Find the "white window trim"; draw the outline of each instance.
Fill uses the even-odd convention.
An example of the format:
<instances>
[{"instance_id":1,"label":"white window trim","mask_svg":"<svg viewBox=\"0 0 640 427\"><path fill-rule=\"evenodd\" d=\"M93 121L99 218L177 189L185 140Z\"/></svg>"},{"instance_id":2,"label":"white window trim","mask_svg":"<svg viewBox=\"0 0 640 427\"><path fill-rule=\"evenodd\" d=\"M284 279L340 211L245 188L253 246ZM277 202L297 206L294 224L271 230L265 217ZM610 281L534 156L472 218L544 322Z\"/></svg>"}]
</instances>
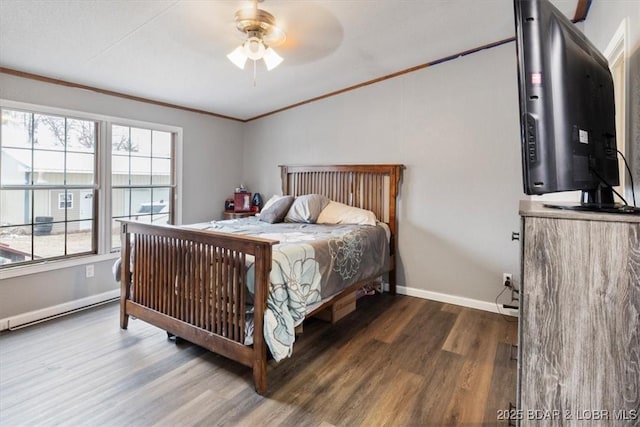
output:
<instances>
[{"instance_id":1,"label":"white window trim","mask_svg":"<svg viewBox=\"0 0 640 427\"><path fill-rule=\"evenodd\" d=\"M111 124L120 124L135 127L140 127L175 133L175 179L176 191L174 191L175 223L182 224L183 147L183 129L180 127L126 118L118 117L15 101L0 98L0 108L27 110L45 114L60 115L72 118L99 121L99 127L96 154L101 160L97 167L96 175L99 179L98 192L99 207L97 224L98 230L97 254L82 255L56 260L45 261L35 264L21 265L6 267L0 270L0 279L22 276L109 260L119 258L119 252L111 252L111 235L110 231L111 217L111 207L109 191L111 185L110 174L110 145L104 142L111 140Z\"/></svg>"},{"instance_id":2,"label":"white window trim","mask_svg":"<svg viewBox=\"0 0 640 427\"><path fill-rule=\"evenodd\" d=\"M603 52L608 61L610 66L621 59L624 61L623 67L622 88L623 97L622 104L623 111L621 119L622 121L623 138L624 146L620 148L620 137L617 138L617 149L621 151L630 162L630 144L628 124L629 122L630 100L627 94L627 88L629 88L629 69L630 65L628 43L629 35L629 29L628 18L624 18L619 25ZM630 204L632 197L632 191L626 170L623 165L619 172L620 176L620 183L622 187L622 193ZM616 116L621 112L616 111Z\"/></svg>"}]
</instances>

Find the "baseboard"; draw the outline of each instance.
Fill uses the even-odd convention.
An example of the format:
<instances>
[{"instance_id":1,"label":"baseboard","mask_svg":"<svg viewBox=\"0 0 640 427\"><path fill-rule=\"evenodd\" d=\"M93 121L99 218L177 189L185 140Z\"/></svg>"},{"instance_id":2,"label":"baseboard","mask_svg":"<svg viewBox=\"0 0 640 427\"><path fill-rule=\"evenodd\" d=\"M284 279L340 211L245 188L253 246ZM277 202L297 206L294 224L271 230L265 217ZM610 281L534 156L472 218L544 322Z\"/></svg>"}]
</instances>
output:
<instances>
[{"instance_id":1,"label":"baseboard","mask_svg":"<svg viewBox=\"0 0 640 427\"><path fill-rule=\"evenodd\" d=\"M401 286L397 286L397 293L403 295L411 296L435 301L462 306L470 308L517 317L517 311L512 309L498 308L494 302L490 302L452 295L419 289Z\"/></svg>"},{"instance_id":2,"label":"baseboard","mask_svg":"<svg viewBox=\"0 0 640 427\"><path fill-rule=\"evenodd\" d=\"M84 308L90 306L112 300L120 296L120 288L110 291L61 304L29 312L6 318L0 320L0 331L15 328L32 323L55 317Z\"/></svg>"},{"instance_id":3,"label":"baseboard","mask_svg":"<svg viewBox=\"0 0 640 427\"><path fill-rule=\"evenodd\" d=\"M76 300L43 309L37 310L6 318L0 320L0 331L15 328L74 311L89 306L101 303L119 297L120 293L120 289L116 289L107 292ZM398 294L416 297L456 305L517 317L517 311L509 309L498 308L495 303L478 300L447 294L430 291L408 287L398 286L397 291Z\"/></svg>"}]
</instances>

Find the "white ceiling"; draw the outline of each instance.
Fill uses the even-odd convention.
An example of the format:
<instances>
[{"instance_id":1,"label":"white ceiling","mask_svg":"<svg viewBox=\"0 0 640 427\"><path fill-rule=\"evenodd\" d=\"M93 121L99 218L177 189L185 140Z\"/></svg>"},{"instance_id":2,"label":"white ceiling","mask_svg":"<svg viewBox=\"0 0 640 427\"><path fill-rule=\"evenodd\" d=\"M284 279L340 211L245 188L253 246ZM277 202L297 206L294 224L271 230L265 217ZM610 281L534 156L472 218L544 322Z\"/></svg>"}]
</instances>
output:
<instances>
[{"instance_id":1,"label":"white ceiling","mask_svg":"<svg viewBox=\"0 0 640 427\"><path fill-rule=\"evenodd\" d=\"M0 67L21 71L238 118L246 119L405 69L514 36L512 0L267 0L259 6L272 13L287 34L287 42L275 50L285 59L279 67L269 72L259 62L257 70L257 86L253 86L253 67L250 60L244 70L237 69L225 56L241 42L240 33L235 29L234 14L237 9L250 6L252 2L236 0L0 0ZM574 17L578 0L553 0L554 4L570 18Z\"/></svg>"}]
</instances>

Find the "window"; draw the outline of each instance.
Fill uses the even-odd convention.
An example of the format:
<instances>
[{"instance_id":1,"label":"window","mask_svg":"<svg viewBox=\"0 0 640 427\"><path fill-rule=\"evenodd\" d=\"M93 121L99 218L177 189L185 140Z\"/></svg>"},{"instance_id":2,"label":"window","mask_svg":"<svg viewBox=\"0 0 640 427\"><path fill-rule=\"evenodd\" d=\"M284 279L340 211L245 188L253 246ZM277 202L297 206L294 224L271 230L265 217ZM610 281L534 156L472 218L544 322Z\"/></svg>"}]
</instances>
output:
<instances>
[{"instance_id":1,"label":"window","mask_svg":"<svg viewBox=\"0 0 640 427\"><path fill-rule=\"evenodd\" d=\"M58 209L73 209L73 193L59 193L58 196Z\"/></svg>"},{"instance_id":2,"label":"window","mask_svg":"<svg viewBox=\"0 0 640 427\"><path fill-rule=\"evenodd\" d=\"M179 128L119 119L117 124L109 117L53 109L0 100L0 269L84 255L106 255L120 249L120 219L130 219L154 223L174 223L180 212L176 210L177 186L177 156L181 132Z\"/></svg>"},{"instance_id":3,"label":"window","mask_svg":"<svg viewBox=\"0 0 640 427\"><path fill-rule=\"evenodd\" d=\"M0 264L5 265L83 254L96 253L96 217L92 200L97 190L96 173L97 121L2 108L0 134L1 159L0 168ZM91 196L89 203L73 204L74 197L82 194Z\"/></svg>"},{"instance_id":4,"label":"window","mask_svg":"<svg viewBox=\"0 0 640 427\"><path fill-rule=\"evenodd\" d=\"M173 208L174 175L173 171L174 145L172 132L117 125L112 125L111 130L112 139L111 162L112 204L112 249L120 248L120 226L117 219L131 219L152 223L173 223Z\"/></svg>"}]
</instances>

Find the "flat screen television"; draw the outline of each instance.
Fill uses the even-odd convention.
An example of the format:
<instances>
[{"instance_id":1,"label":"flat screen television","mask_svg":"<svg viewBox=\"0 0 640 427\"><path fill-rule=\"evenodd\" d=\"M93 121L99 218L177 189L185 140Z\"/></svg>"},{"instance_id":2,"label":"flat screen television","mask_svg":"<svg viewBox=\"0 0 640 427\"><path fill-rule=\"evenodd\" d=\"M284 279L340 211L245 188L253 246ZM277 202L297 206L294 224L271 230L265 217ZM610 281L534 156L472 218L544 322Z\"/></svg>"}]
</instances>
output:
<instances>
[{"instance_id":1,"label":"flat screen television","mask_svg":"<svg viewBox=\"0 0 640 427\"><path fill-rule=\"evenodd\" d=\"M615 123L615 105L613 79L606 59L563 13L547 0L514 0L521 127L521 148L524 192L529 195L582 190L581 202L578 206L552 205L554 207L620 213L640 213L640 209L615 203L613 187L620 184L617 155Z\"/></svg>"}]
</instances>

